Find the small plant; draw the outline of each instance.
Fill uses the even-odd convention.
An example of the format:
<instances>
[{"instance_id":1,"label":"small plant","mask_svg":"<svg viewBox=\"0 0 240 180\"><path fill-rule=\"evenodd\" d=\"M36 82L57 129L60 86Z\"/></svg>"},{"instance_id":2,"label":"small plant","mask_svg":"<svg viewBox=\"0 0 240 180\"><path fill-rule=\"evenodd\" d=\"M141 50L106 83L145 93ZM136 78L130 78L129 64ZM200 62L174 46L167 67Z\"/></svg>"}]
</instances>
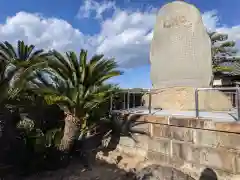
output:
<instances>
[{"instance_id":1,"label":"small plant","mask_svg":"<svg viewBox=\"0 0 240 180\"><path fill-rule=\"evenodd\" d=\"M126 116L122 116L122 117L119 115L112 116L112 127L113 131L121 136L126 136L133 139L136 143L138 141L134 138L134 134L138 134L145 135L149 136L149 132L144 131L136 128L138 126L144 124L146 124L146 122L140 121L137 120L143 115L134 114L136 115Z\"/></svg>"},{"instance_id":2,"label":"small plant","mask_svg":"<svg viewBox=\"0 0 240 180\"><path fill-rule=\"evenodd\" d=\"M27 117L23 116L21 121L17 124L17 128L21 131L21 138L24 139L25 143L30 145L34 147L34 151L38 153L38 152L42 152L46 150L46 148L53 147L58 147L60 143L62 136L63 132L61 128L54 128L50 129L45 132L44 132L39 128L35 127L35 125L34 120L32 120Z\"/></svg>"},{"instance_id":3,"label":"small plant","mask_svg":"<svg viewBox=\"0 0 240 180\"><path fill-rule=\"evenodd\" d=\"M136 128L138 127L136 126L144 124L147 122L141 122L137 120L142 116L140 115L133 115L130 117L126 116L128 115L122 116L119 114L114 114L109 117L109 119L105 119L103 124L104 124L102 129L105 129L105 133L103 139L104 148L105 146L107 149L107 151L111 151L115 149L119 143L120 139L120 137L128 137L132 139L136 143L138 143L138 141L135 137L136 134L147 135L145 136L150 136L149 132Z\"/></svg>"}]
</instances>

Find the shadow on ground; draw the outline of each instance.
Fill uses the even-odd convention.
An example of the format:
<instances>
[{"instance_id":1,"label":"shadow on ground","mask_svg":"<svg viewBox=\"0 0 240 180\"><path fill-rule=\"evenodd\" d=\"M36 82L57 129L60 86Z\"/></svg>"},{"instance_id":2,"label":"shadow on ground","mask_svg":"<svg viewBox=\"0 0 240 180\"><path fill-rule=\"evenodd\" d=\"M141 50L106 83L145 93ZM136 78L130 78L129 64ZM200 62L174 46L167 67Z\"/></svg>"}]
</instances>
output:
<instances>
[{"instance_id":1,"label":"shadow on ground","mask_svg":"<svg viewBox=\"0 0 240 180\"><path fill-rule=\"evenodd\" d=\"M123 170L118 168L116 165L112 164L108 164L105 162L98 160L96 160L92 166L91 170L86 170L82 164L76 161L71 162L71 163L68 167L64 169L60 169L56 171L50 171L39 174L36 174L26 178L21 179L24 180L132 180L134 179L131 173L129 173Z\"/></svg>"},{"instance_id":2,"label":"shadow on ground","mask_svg":"<svg viewBox=\"0 0 240 180\"><path fill-rule=\"evenodd\" d=\"M195 179L184 173L174 168L153 164L144 168L139 171L133 172L128 172L118 167L118 162L122 160L117 158L115 163L113 164L106 163L106 161L93 159L91 163L91 168L86 168L82 162L78 159L72 159L70 163L67 167L52 171L46 171L39 173L26 177L10 177L3 180L162 180L160 179L169 180L195 180ZM202 171L199 180L218 180L216 173L210 168L207 168Z\"/></svg>"}]
</instances>

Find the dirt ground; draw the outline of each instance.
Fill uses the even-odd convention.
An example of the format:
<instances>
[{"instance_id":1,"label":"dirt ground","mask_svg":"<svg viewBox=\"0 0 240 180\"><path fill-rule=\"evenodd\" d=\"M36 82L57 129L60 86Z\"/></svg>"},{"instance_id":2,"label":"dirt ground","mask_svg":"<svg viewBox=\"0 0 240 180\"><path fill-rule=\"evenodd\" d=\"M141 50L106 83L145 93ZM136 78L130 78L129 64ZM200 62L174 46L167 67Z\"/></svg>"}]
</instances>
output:
<instances>
[{"instance_id":1,"label":"dirt ground","mask_svg":"<svg viewBox=\"0 0 240 180\"><path fill-rule=\"evenodd\" d=\"M115 164L108 164L105 162L98 160L92 165L92 169L91 170L87 170L80 164L73 163L66 168L67 169L62 169L55 171L47 172L37 175L32 176L24 179L25 180L132 180L134 179L132 175L114 165Z\"/></svg>"}]
</instances>

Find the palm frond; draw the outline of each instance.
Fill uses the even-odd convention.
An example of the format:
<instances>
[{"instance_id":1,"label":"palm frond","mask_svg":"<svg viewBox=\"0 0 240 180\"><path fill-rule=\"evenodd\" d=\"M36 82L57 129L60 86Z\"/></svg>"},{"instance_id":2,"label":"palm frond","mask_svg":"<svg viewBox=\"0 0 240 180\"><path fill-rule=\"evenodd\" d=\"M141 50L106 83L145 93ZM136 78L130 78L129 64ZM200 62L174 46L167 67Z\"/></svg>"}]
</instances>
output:
<instances>
[{"instance_id":1,"label":"palm frond","mask_svg":"<svg viewBox=\"0 0 240 180\"><path fill-rule=\"evenodd\" d=\"M17 56L17 55L14 48L9 42L5 41L4 43L7 48L9 53L7 54L11 55L9 56L15 58L16 60Z\"/></svg>"}]
</instances>

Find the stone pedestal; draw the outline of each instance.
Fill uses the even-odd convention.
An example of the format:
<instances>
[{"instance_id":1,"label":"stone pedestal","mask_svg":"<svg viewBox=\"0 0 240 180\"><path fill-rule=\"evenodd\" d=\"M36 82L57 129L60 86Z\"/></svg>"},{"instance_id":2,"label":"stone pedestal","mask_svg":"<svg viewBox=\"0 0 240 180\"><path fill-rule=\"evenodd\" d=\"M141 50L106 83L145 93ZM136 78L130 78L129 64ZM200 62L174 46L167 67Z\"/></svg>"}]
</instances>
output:
<instances>
[{"instance_id":1,"label":"stone pedestal","mask_svg":"<svg viewBox=\"0 0 240 180\"><path fill-rule=\"evenodd\" d=\"M165 110L184 111L194 111L195 109L195 88L189 87L175 87L173 88L164 88L160 90L158 90L155 95L154 93L152 96L152 103L151 103L153 108L161 108ZM228 97L222 92L215 90L213 91L200 91L198 92L199 96L199 110L202 111L228 111L232 109L232 105L231 102L230 97ZM143 97L145 102L144 106L148 106L149 98L148 94Z\"/></svg>"}]
</instances>

